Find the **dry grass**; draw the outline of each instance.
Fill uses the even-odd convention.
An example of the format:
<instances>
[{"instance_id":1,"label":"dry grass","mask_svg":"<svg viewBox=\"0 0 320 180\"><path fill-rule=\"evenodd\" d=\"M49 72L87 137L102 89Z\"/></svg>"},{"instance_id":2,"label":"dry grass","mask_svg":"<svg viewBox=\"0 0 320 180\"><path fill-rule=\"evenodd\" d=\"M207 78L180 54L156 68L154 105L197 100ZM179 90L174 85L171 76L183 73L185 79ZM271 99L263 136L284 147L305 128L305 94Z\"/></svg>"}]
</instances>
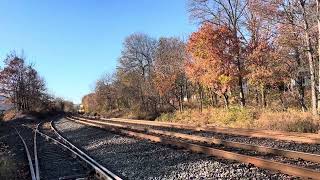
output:
<instances>
[{"instance_id":1,"label":"dry grass","mask_svg":"<svg viewBox=\"0 0 320 180\"><path fill-rule=\"evenodd\" d=\"M9 111L5 111L3 116L3 120L6 121L8 121L13 119L18 115L22 113L20 113L15 110L7 110Z\"/></svg>"},{"instance_id":2,"label":"dry grass","mask_svg":"<svg viewBox=\"0 0 320 180\"><path fill-rule=\"evenodd\" d=\"M309 112L303 112L295 110L289 110L285 112L264 112L260 115L258 120L256 121L255 122L255 126L259 128L277 130L279 130L297 132L317 132L319 129L319 120L313 118L311 113Z\"/></svg>"},{"instance_id":3,"label":"dry grass","mask_svg":"<svg viewBox=\"0 0 320 180\"><path fill-rule=\"evenodd\" d=\"M212 108L204 109L202 113L198 110L186 110L182 112L179 112L163 114L157 118L158 121L162 121L184 123L199 125L203 125L210 124L218 126L226 127L249 128L255 128L275 130L289 131L296 132L317 132L319 129L319 120L315 120L309 112L303 112L296 110L289 110L285 112L279 112L268 110L259 110L252 108L247 108L243 109L238 107L231 107L230 109L218 108Z\"/></svg>"}]
</instances>

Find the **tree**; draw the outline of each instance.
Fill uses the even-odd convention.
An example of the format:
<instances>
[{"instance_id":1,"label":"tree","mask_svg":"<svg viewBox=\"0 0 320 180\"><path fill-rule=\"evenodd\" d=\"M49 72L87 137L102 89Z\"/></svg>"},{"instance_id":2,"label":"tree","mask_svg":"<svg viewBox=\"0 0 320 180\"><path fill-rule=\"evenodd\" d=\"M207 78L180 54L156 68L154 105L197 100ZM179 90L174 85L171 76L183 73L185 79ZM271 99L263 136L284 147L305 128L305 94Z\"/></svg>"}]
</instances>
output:
<instances>
[{"instance_id":1,"label":"tree","mask_svg":"<svg viewBox=\"0 0 320 180\"><path fill-rule=\"evenodd\" d=\"M1 86L0 93L6 94L15 106L17 110L26 111L38 111L44 108L47 108L48 102L45 84L44 80L39 76L37 71L30 65L25 65L25 58L17 56L15 53L10 53L4 61L5 66L0 72L0 82Z\"/></svg>"},{"instance_id":2,"label":"tree","mask_svg":"<svg viewBox=\"0 0 320 180\"><path fill-rule=\"evenodd\" d=\"M96 95L95 93L91 93L86 95L82 98L82 103L85 113L97 113L98 109L98 107L96 99ZM65 107L61 108L64 109L64 108Z\"/></svg>"},{"instance_id":3,"label":"tree","mask_svg":"<svg viewBox=\"0 0 320 180\"><path fill-rule=\"evenodd\" d=\"M111 111L118 108L119 107L118 102L118 98L116 90L114 86L114 75L107 74L104 76L96 82L95 93L98 109L99 112L110 111Z\"/></svg>"},{"instance_id":4,"label":"tree","mask_svg":"<svg viewBox=\"0 0 320 180\"><path fill-rule=\"evenodd\" d=\"M236 63L236 67L238 68L237 72L239 91L239 95L241 106L245 106L244 83L244 79L243 79L245 71L245 64L243 55L242 50L242 44L241 40L246 40L244 35L246 31L245 28L242 28L245 21L245 15L247 10L248 0L235 0L237 1L229 0L189 0L189 10L191 18L198 20L202 23L211 23L217 26L221 26L225 28L232 32L234 40L233 43L235 43L232 57Z\"/></svg>"},{"instance_id":5,"label":"tree","mask_svg":"<svg viewBox=\"0 0 320 180\"><path fill-rule=\"evenodd\" d=\"M299 85L299 97L301 106L304 106L303 100L304 96L303 78L298 72L305 68L303 66L305 60L300 57L306 57L307 61L310 80L311 98L311 107L313 115L317 117L317 97L316 86L315 55L314 51L315 43L316 42L312 41L313 32L312 28L316 21L314 5L314 2L307 0L283 0L277 1L273 0L263 1L255 1L255 6L262 16L266 19L268 19L270 24L274 24L280 31L279 32L280 35L286 35L287 38L282 38L282 43L284 39L287 41L287 45L284 43L281 44L290 47L291 47L293 51L288 51L292 54L294 54L294 58L299 67L299 71L296 71L297 76L296 80Z\"/></svg>"},{"instance_id":6,"label":"tree","mask_svg":"<svg viewBox=\"0 0 320 180\"><path fill-rule=\"evenodd\" d=\"M226 107L230 106L229 105L229 96L232 86L234 86L235 78L239 72L237 68L237 61L234 61L233 55L237 48L235 41L238 41L234 38L234 34L226 27L214 26L210 23L206 23L200 28L198 32L193 33L190 38L187 45L187 49L191 56L192 61L189 61L189 65L187 67L187 73L190 77L190 79L194 79L199 80L199 83L206 87L210 87L216 91L216 92L224 97Z\"/></svg>"},{"instance_id":7,"label":"tree","mask_svg":"<svg viewBox=\"0 0 320 180\"><path fill-rule=\"evenodd\" d=\"M140 105L139 109L143 111L146 110L146 111L150 110L157 111L157 103L158 97L155 93L154 85L152 80L154 69L154 60L157 41L154 39L144 34L135 33L131 35L126 38L123 44L123 48L119 62L120 64L118 68L121 73L121 78L126 78L127 84L133 88L138 88L138 97L140 100L139 106ZM132 79L134 81L127 82Z\"/></svg>"},{"instance_id":8,"label":"tree","mask_svg":"<svg viewBox=\"0 0 320 180\"><path fill-rule=\"evenodd\" d=\"M155 75L154 79L155 83L155 87L163 99L167 99L169 104L174 107L175 107L169 100L177 99L179 106L179 110L182 111L183 109L183 101L185 94L186 81L184 69L184 65L186 57L185 46L183 42L176 38L160 38L157 48L155 59Z\"/></svg>"}]
</instances>

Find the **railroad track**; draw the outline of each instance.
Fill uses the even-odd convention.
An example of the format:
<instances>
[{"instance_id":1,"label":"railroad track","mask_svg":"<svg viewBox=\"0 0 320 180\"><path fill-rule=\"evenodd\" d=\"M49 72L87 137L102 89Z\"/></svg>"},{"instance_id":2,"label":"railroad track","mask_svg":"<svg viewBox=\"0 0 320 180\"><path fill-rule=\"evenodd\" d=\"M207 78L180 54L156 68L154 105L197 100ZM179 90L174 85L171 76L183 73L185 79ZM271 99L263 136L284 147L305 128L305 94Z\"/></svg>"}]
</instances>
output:
<instances>
[{"instance_id":1,"label":"railroad track","mask_svg":"<svg viewBox=\"0 0 320 180\"><path fill-rule=\"evenodd\" d=\"M163 128L171 128L187 130L196 131L202 131L218 133L228 134L240 136L244 136L262 138L267 138L286 141L293 141L299 143L320 144L320 134L310 133L306 133L284 132L280 131L262 130L249 129L235 128L229 128L217 127L212 125L204 126L196 126L176 123L166 122L147 121L141 120L132 120L126 119L110 118L112 119L101 118L101 120L105 120L120 123L127 123L141 125L151 126ZM96 118L90 117L96 119Z\"/></svg>"},{"instance_id":2,"label":"railroad track","mask_svg":"<svg viewBox=\"0 0 320 180\"><path fill-rule=\"evenodd\" d=\"M16 129L19 136L24 145L29 164L31 177L32 180L46 179L100 179L115 180L122 179L117 176L102 166L80 150L68 141L57 132L51 122L46 123L41 123L34 127L30 127L20 126L20 131ZM22 136L21 130L24 132Z\"/></svg>"},{"instance_id":3,"label":"railroad track","mask_svg":"<svg viewBox=\"0 0 320 180\"><path fill-rule=\"evenodd\" d=\"M275 171L278 171L287 174L304 178L320 179L320 155L286 150L260 146L256 146L248 144L224 141L220 139L215 139L199 136L190 135L176 132L153 129L149 127L139 127L137 123L127 123L123 122L119 123L115 121L102 120L91 120L82 118L72 117L72 121L100 128L107 129L114 132L133 137L145 139L152 141L175 146L193 151L194 152L198 152L226 159L252 164L258 167Z\"/></svg>"},{"instance_id":4,"label":"railroad track","mask_svg":"<svg viewBox=\"0 0 320 180\"><path fill-rule=\"evenodd\" d=\"M215 127L215 129L220 129L218 132L211 128L203 127L199 127L187 125L183 125L175 123L157 122L151 121L133 120L114 118L110 119L102 118L92 117L89 119L95 120L99 120L103 121L110 122L127 125L127 124L136 125L140 127L144 127L161 130L165 130L183 133L192 135L203 136L211 138L221 139L227 141L243 143L271 147L269 148L285 149L293 151L300 151L308 153L316 154L320 154L320 144L318 141L319 134L307 133L297 133L279 132L272 133L272 131L262 130L265 133L256 134L258 130L243 129L239 129L229 128L232 130L228 130L228 128L221 128ZM230 131L238 130L240 132L236 134L230 132ZM279 138L274 134L277 134L281 137ZM248 134L245 132L249 132Z\"/></svg>"}]
</instances>

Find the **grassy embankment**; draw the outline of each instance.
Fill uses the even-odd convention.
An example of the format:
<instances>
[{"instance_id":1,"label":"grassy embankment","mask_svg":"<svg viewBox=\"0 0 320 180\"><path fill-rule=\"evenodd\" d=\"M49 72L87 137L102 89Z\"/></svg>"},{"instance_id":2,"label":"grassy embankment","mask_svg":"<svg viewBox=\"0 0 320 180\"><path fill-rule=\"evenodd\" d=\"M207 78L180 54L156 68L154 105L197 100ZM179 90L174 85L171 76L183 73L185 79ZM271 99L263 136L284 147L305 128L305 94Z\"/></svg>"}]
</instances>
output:
<instances>
[{"instance_id":1,"label":"grassy embankment","mask_svg":"<svg viewBox=\"0 0 320 180\"><path fill-rule=\"evenodd\" d=\"M319 123L319 119L314 119L310 112L303 112L298 110L290 109L286 111L274 111L266 109L262 110L258 110L253 108L247 108L243 109L238 107L232 107L228 109L220 108L210 108L204 109L201 113L198 109L186 110L182 112L167 113L163 114L155 120L158 120L156 121L174 122L187 124L204 125L208 124L225 127L250 128L254 128L276 130L295 132L310 132L315 133L319 131L320 127Z\"/></svg>"}]
</instances>

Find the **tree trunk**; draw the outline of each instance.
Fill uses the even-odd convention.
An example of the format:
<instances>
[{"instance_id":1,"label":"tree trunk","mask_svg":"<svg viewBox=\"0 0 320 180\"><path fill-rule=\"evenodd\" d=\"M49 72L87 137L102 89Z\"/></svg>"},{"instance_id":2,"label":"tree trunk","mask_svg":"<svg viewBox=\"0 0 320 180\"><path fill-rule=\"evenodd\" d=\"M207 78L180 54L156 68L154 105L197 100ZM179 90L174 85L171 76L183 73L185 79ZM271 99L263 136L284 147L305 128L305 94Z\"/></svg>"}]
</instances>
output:
<instances>
[{"instance_id":1,"label":"tree trunk","mask_svg":"<svg viewBox=\"0 0 320 180\"><path fill-rule=\"evenodd\" d=\"M305 93L305 88L302 80L300 79L298 83L299 99L299 103L302 110L302 111L306 112L304 111L307 111L307 108L304 101ZM301 76L300 78L302 78Z\"/></svg>"},{"instance_id":2,"label":"tree trunk","mask_svg":"<svg viewBox=\"0 0 320 180\"><path fill-rule=\"evenodd\" d=\"M304 80L304 76L300 70L301 69L303 69L302 63L301 62L299 49L296 46L295 48L295 58L298 65L298 72L297 81L296 81L298 85L298 101L300 106L302 110L303 111L307 111L307 109L306 105L304 101L305 97L305 89Z\"/></svg>"},{"instance_id":3,"label":"tree trunk","mask_svg":"<svg viewBox=\"0 0 320 180\"><path fill-rule=\"evenodd\" d=\"M199 94L200 108L200 112L202 112L203 108L203 90L201 85L199 84L201 83L198 84L199 88Z\"/></svg>"},{"instance_id":4,"label":"tree trunk","mask_svg":"<svg viewBox=\"0 0 320 180\"><path fill-rule=\"evenodd\" d=\"M315 75L314 64L314 60L312 54L311 44L309 34L306 30L305 35L305 37L307 42L307 46L308 50L307 51L309 64L310 72L311 90L312 108L312 114L315 116L317 116L317 101L316 88Z\"/></svg>"},{"instance_id":5,"label":"tree trunk","mask_svg":"<svg viewBox=\"0 0 320 180\"><path fill-rule=\"evenodd\" d=\"M218 105L218 98L216 93L211 90L210 89L211 94L211 98L212 104L211 102L212 107L217 107Z\"/></svg>"},{"instance_id":6,"label":"tree trunk","mask_svg":"<svg viewBox=\"0 0 320 180\"><path fill-rule=\"evenodd\" d=\"M244 107L246 104L244 92L243 83L242 69L241 54L241 48L240 41L235 42L238 44L238 49L236 53L236 64L238 72L238 82L240 93L240 95L239 93L241 107ZM239 38L238 39L237 23L238 22L234 21L233 28L234 37L238 40Z\"/></svg>"},{"instance_id":7,"label":"tree trunk","mask_svg":"<svg viewBox=\"0 0 320 180\"><path fill-rule=\"evenodd\" d=\"M313 116L318 116L317 109L317 101L316 88L315 75L315 71L314 67L315 65L313 57L312 46L309 33L308 31L309 29L309 25L307 19L305 7L305 2L302 0L300 0L300 4L302 8L303 17L304 23L305 42L307 47L307 53L309 65L310 78L311 90L311 96L312 112Z\"/></svg>"},{"instance_id":8,"label":"tree trunk","mask_svg":"<svg viewBox=\"0 0 320 180\"><path fill-rule=\"evenodd\" d=\"M179 108L179 112L182 112L182 103L181 96L179 96L178 102Z\"/></svg>"},{"instance_id":9,"label":"tree trunk","mask_svg":"<svg viewBox=\"0 0 320 180\"><path fill-rule=\"evenodd\" d=\"M183 86L180 86L180 93L179 102L180 100L179 105L179 109L181 113L183 110Z\"/></svg>"},{"instance_id":10,"label":"tree trunk","mask_svg":"<svg viewBox=\"0 0 320 180\"><path fill-rule=\"evenodd\" d=\"M258 90L255 90L255 97L256 105L259 105L260 104L259 99L259 94Z\"/></svg>"},{"instance_id":11,"label":"tree trunk","mask_svg":"<svg viewBox=\"0 0 320 180\"><path fill-rule=\"evenodd\" d=\"M218 96L215 92L214 96L214 100L215 100L216 107L218 107L219 103Z\"/></svg>"},{"instance_id":12,"label":"tree trunk","mask_svg":"<svg viewBox=\"0 0 320 180\"><path fill-rule=\"evenodd\" d=\"M243 84L243 80L242 75L239 75L238 79L240 90L240 99L241 105L243 108L246 104L244 93Z\"/></svg>"},{"instance_id":13,"label":"tree trunk","mask_svg":"<svg viewBox=\"0 0 320 180\"><path fill-rule=\"evenodd\" d=\"M319 107L320 101L320 96L319 98L320 94L320 0L316 0L317 2L317 17L318 33L318 63L319 61L318 66L318 84L319 82L318 87L318 111L320 111L320 105Z\"/></svg>"},{"instance_id":14,"label":"tree trunk","mask_svg":"<svg viewBox=\"0 0 320 180\"><path fill-rule=\"evenodd\" d=\"M190 102L190 97L189 86L187 78L185 78L186 91L187 101Z\"/></svg>"},{"instance_id":15,"label":"tree trunk","mask_svg":"<svg viewBox=\"0 0 320 180\"><path fill-rule=\"evenodd\" d=\"M285 97L284 99L285 87L281 90L279 91L281 91L280 95L280 99L283 109L283 111L287 111L288 107L288 103L287 102Z\"/></svg>"},{"instance_id":16,"label":"tree trunk","mask_svg":"<svg viewBox=\"0 0 320 180\"><path fill-rule=\"evenodd\" d=\"M261 86L261 101L264 108L266 108L267 104L266 97L266 93L265 86Z\"/></svg>"},{"instance_id":17,"label":"tree trunk","mask_svg":"<svg viewBox=\"0 0 320 180\"><path fill-rule=\"evenodd\" d=\"M229 107L229 95L228 97L227 92L223 93L223 95L225 104L225 108L228 109Z\"/></svg>"}]
</instances>

